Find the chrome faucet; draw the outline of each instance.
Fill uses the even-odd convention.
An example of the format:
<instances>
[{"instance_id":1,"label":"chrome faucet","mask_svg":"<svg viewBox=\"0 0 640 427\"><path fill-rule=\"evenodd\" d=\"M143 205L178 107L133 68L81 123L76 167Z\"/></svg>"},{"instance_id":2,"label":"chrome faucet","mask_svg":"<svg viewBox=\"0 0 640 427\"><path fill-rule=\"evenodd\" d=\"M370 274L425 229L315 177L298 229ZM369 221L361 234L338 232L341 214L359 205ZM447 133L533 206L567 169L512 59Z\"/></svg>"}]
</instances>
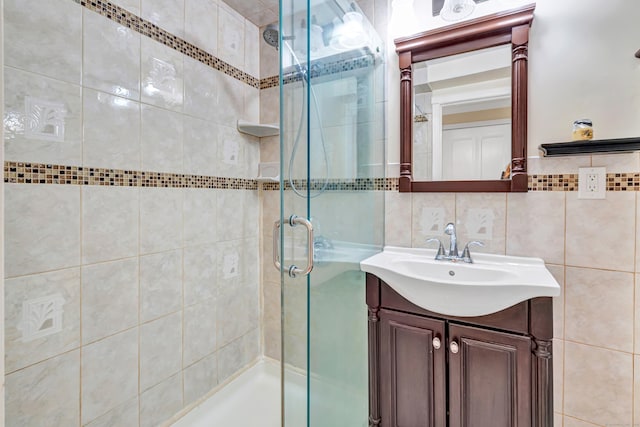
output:
<instances>
[{"instance_id":1,"label":"chrome faucet","mask_svg":"<svg viewBox=\"0 0 640 427\"><path fill-rule=\"evenodd\" d=\"M435 258L437 260L447 260L455 262L460 261L468 263L473 263L469 248L474 245L481 246L485 245L479 241L471 241L466 244L461 255L459 253L457 243L457 237L454 223L448 223L445 228L445 234L450 236L449 252L445 251L443 244L438 238L430 238L425 243L438 242L438 249Z\"/></svg>"}]
</instances>

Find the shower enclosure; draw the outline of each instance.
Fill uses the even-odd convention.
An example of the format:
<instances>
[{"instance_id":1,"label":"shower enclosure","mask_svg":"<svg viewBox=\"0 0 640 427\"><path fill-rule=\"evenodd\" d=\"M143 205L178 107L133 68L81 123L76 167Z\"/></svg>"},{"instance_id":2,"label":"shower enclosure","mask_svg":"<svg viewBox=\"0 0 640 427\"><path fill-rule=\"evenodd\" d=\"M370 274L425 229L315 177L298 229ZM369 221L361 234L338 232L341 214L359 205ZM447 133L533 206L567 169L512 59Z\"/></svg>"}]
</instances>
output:
<instances>
[{"instance_id":1,"label":"shower enclosure","mask_svg":"<svg viewBox=\"0 0 640 427\"><path fill-rule=\"evenodd\" d=\"M282 397L284 426L315 426L352 427L368 425L367 344L367 311L365 301L365 276L359 269L359 262L381 248L383 240L384 196L384 110L382 42L356 4L340 0L280 1L280 31L276 40L273 27L264 39L278 45L280 56L280 106L281 128L280 219L274 224L274 262L281 268L282 310Z\"/></svg>"}]
</instances>

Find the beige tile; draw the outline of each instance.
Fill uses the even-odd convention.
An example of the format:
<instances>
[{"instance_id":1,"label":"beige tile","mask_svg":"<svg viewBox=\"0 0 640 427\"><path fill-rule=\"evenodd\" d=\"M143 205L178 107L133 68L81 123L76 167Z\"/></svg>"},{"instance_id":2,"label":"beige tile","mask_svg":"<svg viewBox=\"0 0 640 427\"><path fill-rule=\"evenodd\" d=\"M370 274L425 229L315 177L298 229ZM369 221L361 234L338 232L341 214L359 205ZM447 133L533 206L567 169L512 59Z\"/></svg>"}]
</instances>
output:
<instances>
[{"instance_id":1,"label":"beige tile","mask_svg":"<svg viewBox=\"0 0 640 427\"><path fill-rule=\"evenodd\" d=\"M567 267L565 293L565 339L627 352L633 352L633 309L634 281L633 274L629 273Z\"/></svg>"},{"instance_id":2,"label":"beige tile","mask_svg":"<svg viewBox=\"0 0 640 427\"><path fill-rule=\"evenodd\" d=\"M218 112L218 94L220 87L222 74L207 65L188 57L184 57L184 71L185 77L184 88L185 92L184 105L184 113L198 118L210 120L215 120Z\"/></svg>"},{"instance_id":3,"label":"beige tile","mask_svg":"<svg viewBox=\"0 0 640 427\"><path fill-rule=\"evenodd\" d=\"M472 252L482 252L504 254L505 248L506 194L482 194L456 193L456 223L459 251L463 250L465 244L470 241L480 241L484 243L484 247L475 246Z\"/></svg>"},{"instance_id":4,"label":"beige tile","mask_svg":"<svg viewBox=\"0 0 640 427\"><path fill-rule=\"evenodd\" d=\"M632 355L570 342L565 342L564 414L573 417L600 425L630 425L632 421L633 365Z\"/></svg>"},{"instance_id":5,"label":"beige tile","mask_svg":"<svg viewBox=\"0 0 640 427\"><path fill-rule=\"evenodd\" d=\"M638 424L640 421L640 355L634 355L634 424Z\"/></svg>"},{"instance_id":6,"label":"beige tile","mask_svg":"<svg viewBox=\"0 0 640 427\"><path fill-rule=\"evenodd\" d=\"M79 347L80 343L80 271L76 268L5 280L5 371L11 372ZM51 310L51 316L41 317L42 311Z\"/></svg>"},{"instance_id":7,"label":"beige tile","mask_svg":"<svg viewBox=\"0 0 640 427\"><path fill-rule=\"evenodd\" d=\"M244 64L245 68L244 71L254 77L259 78L260 76L260 56L259 54L261 34L258 27L249 21L245 19L244 26L244 41L245 45L244 48L245 52Z\"/></svg>"},{"instance_id":8,"label":"beige tile","mask_svg":"<svg viewBox=\"0 0 640 427\"><path fill-rule=\"evenodd\" d=\"M190 174L214 176L222 176L217 171L218 141L218 125L212 122L188 116L184 116L184 133L183 146L184 168L185 173Z\"/></svg>"},{"instance_id":9,"label":"beige tile","mask_svg":"<svg viewBox=\"0 0 640 427\"><path fill-rule=\"evenodd\" d=\"M216 331L217 327L216 320L217 317L215 300L210 300L185 308L184 317L184 349L183 366L188 366L205 357L212 354L216 349ZM251 310L253 307L246 307L245 310Z\"/></svg>"},{"instance_id":10,"label":"beige tile","mask_svg":"<svg viewBox=\"0 0 640 427\"><path fill-rule=\"evenodd\" d=\"M218 42L217 38L218 20L218 4L216 0L185 0L185 39L195 45L215 56L217 53L217 48Z\"/></svg>"},{"instance_id":11,"label":"beige tile","mask_svg":"<svg viewBox=\"0 0 640 427\"><path fill-rule=\"evenodd\" d=\"M141 105L141 169L147 171L167 172L179 174L183 172L183 115L163 109L147 105Z\"/></svg>"},{"instance_id":12,"label":"beige tile","mask_svg":"<svg viewBox=\"0 0 640 427\"><path fill-rule=\"evenodd\" d=\"M140 257L140 320L144 322L155 319L180 309L182 304L183 280L183 257L182 250L167 252Z\"/></svg>"},{"instance_id":13,"label":"beige tile","mask_svg":"<svg viewBox=\"0 0 640 427\"><path fill-rule=\"evenodd\" d=\"M82 100L81 87L9 67L4 69L4 147L5 159L15 161L38 162L49 164L81 165L82 159ZM52 113L59 118L63 114L63 126L47 126L51 123L40 120L42 111Z\"/></svg>"},{"instance_id":14,"label":"beige tile","mask_svg":"<svg viewBox=\"0 0 640 427\"><path fill-rule=\"evenodd\" d=\"M213 354L184 369L184 395L185 405L192 403L206 394L214 388L217 384L217 355Z\"/></svg>"},{"instance_id":15,"label":"beige tile","mask_svg":"<svg viewBox=\"0 0 640 427\"><path fill-rule=\"evenodd\" d=\"M218 292L217 273L218 257L217 244L206 244L204 245L192 246L184 249L184 305L189 306L198 303L204 302L217 296Z\"/></svg>"},{"instance_id":16,"label":"beige tile","mask_svg":"<svg viewBox=\"0 0 640 427\"><path fill-rule=\"evenodd\" d=\"M137 325L138 321L139 295L139 283L138 276L139 266L137 257L124 260L82 267L82 339L84 344L89 343Z\"/></svg>"},{"instance_id":17,"label":"beige tile","mask_svg":"<svg viewBox=\"0 0 640 427\"><path fill-rule=\"evenodd\" d=\"M10 277L76 266L80 265L80 187L68 185L33 185L5 184L5 237L5 276Z\"/></svg>"},{"instance_id":18,"label":"beige tile","mask_svg":"<svg viewBox=\"0 0 640 427\"><path fill-rule=\"evenodd\" d=\"M218 381L221 382L228 378L240 370L249 365L259 356L260 350L260 338L259 329L256 328L222 348L218 352Z\"/></svg>"},{"instance_id":19,"label":"beige tile","mask_svg":"<svg viewBox=\"0 0 640 427\"><path fill-rule=\"evenodd\" d=\"M218 190L206 189L184 189L184 237L185 245L190 245L208 243L215 243L217 234L217 198Z\"/></svg>"},{"instance_id":20,"label":"beige tile","mask_svg":"<svg viewBox=\"0 0 640 427\"><path fill-rule=\"evenodd\" d=\"M592 167L605 167L607 173L627 173L631 171L635 171L640 170L640 153L636 152L632 153L610 154L592 156Z\"/></svg>"},{"instance_id":21,"label":"beige tile","mask_svg":"<svg viewBox=\"0 0 640 427\"><path fill-rule=\"evenodd\" d=\"M277 76L279 72L279 51L274 48L266 43L262 37L260 39L260 78L264 78L273 76ZM260 29L260 34L264 33L264 27ZM274 20L273 22L277 21L277 15Z\"/></svg>"},{"instance_id":22,"label":"beige tile","mask_svg":"<svg viewBox=\"0 0 640 427\"><path fill-rule=\"evenodd\" d=\"M85 88L83 92L83 127L84 131L83 166L136 170L140 170L140 104L135 101Z\"/></svg>"},{"instance_id":23,"label":"beige tile","mask_svg":"<svg viewBox=\"0 0 640 427\"><path fill-rule=\"evenodd\" d=\"M225 4L221 2L218 12L218 54L221 59L230 64L240 69L244 70L245 47L244 38L244 18L238 13Z\"/></svg>"},{"instance_id":24,"label":"beige tile","mask_svg":"<svg viewBox=\"0 0 640 427\"><path fill-rule=\"evenodd\" d=\"M142 188L140 192L140 253L145 254L175 249L183 246L183 193L181 189L171 188Z\"/></svg>"},{"instance_id":25,"label":"beige tile","mask_svg":"<svg viewBox=\"0 0 640 427\"><path fill-rule=\"evenodd\" d=\"M219 85L217 88L217 104L214 106L216 111L213 121L224 126L229 127L234 130L236 134L240 134L237 130L237 119L244 116L244 91L246 84L231 76L216 71L219 75ZM254 138L241 133L239 136Z\"/></svg>"},{"instance_id":26,"label":"beige tile","mask_svg":"<svg viewBox=\"0 0 640 427\"><path fill-rule=\"evenodd\" d=\"M280 94L279 87L275 87L271 88L260 90L260 123L279 123L280 110L279 105ZM277 76L277 68L275 74Z\"/></svg>"},{"instance_id":27,"label":"beige tile","mask_svg":"<svg viewBox=\"0 0 640 427\"><path fill-rule=\"evenodd\" d=\"M87 9L83 9L83 86L131 99L140 100L140 52L141 34L131 29L127 28L107 18Z\"/></svg>"},{"instance_id":28,"label":"beige tile","mask_svg":"<svg viewBox=\"0 0 640 427\"><path fill-rule=\"evenodd\" d=\"M81 58L82 48L82 8L75 4L60 0L55 0L45 3L35 0L7 0L4 5L5 64L80 85ZM41 36L46 33L46 37Z\"/></svg>"},{"instance_id":29,"label":"beige tile","mask_svg":"<svg viewBox=\"0 0 640 427\"><path fill-rule=\"evenodd\" d=\"M554 413L554 427L563 427L563 419L562 415L558 413Z\"/></svg>"},{"instance_id":30,"label":"beige tile","mask_svg":"<svg viewBox=\"0 0 640 427\"><path fill-rule=\"evenodd\" d=\"M577 192L567 193L566 228L566 264L573 266L608 269L623 271L634 271L635 258L634 253L635 244L634 240L627 237L635 235L636 207L636 197L635 193L607 192L606 200L578 200Z\"/></svg>"},{"instance_id":31,"label":"beige tile","mask_svg":"<svg viewBox=\"0 0 640 427\"><path fill-rule=\"evenodd\" d=\"M531 192L520 194L516 193L508 194L507 199L507 237L506 250L509 255L540 257L548 263L564 264L565 248L565 192Z\"/></svg>"},{"instance_id":32,"label":"beige tile","mask_svg":"<svg viewBox=\"0 0 640 427\"><path fill-rule=\"evenodd\" d=\"M554 339L552 343L553 347L553 357L552 361L553 367L553 398L554 412L562 413L563 409L564 377L564 341L556 339Z\"/></svg>"},{"instance_id":33,"label":"beige tile","mask_svg":"<svg viewBox=\"0 0 640 427\"><path fill-rule=\"evenodd\" d=\"M237 289L232 289L221 293L218 300L216 309L217 315L216 325L218 346L224 346L242 336L252 330L260 327L260 299L256 288L243 286Z\"/></svg>"},{"instance_id":34,"label":"beige tile","mask_svg":"<svg viewBox=\"0 0 640 427\"><path fill-rule=\"evenodd\" d=\"M183 334L182 313L178 312L142 325L140 329L140 391L149 389L182 369L182 352Z\"/></svg>"},{"instance_id":35,"label":"beige tile","mask_svg":"<svg viewBox=\"0 0 640 427\"><path fill-rule=\"evenodd\" d=\"M154 427L160 425L179 411L183 406L183 383L181 374L177 374L141 394L140 399L140 427Z\"/></svg>"},{"instance_id":36,"label":"beige tile","mask_svg":"<svg viewBox=\"0 0 640 427\"><path fill-rule=\"evenodd\" d=\"M545 265L560 286L561 290L561 294L557 297L553 297L553 338L560 339L564 338L565 320L565 270L563 266L553 265Z\"/></svg>"},{"instance_id":37,"label":"beige tile","mask_svg":"<svg viewBox=\"0 0 640 427\"><path fill-rule=\"evenodd\" d=\"M602 427L600 426L595 424L589 423L579 419L571 417L565 416L564 419L564 427Z\"/></svg>"},{"instance_id":38,"label":"beige tile","mask_svg":"<svg viewBox=\"0 0 640 427\"><path fill-rule=\"evenodd\" d=\"M88 264L136 256L138 252L139 194L138 188L101 186L82 186L82 260L84 264Z\"/></svg>"},{"instance_id":39,"label":"beige tile","mask_svg":"<svg viewBox=\"0 0 640 427\"><path fill-rule=\"evenodd\" d=\"M45 361L8 375L5 380L5 405L7 426L78 426L80 421L80 350L76 350Z\"/></svg>"},{"instance_id":40,"label":"beige tile","mask_svg":"<svg viewBox=\"0 0 640 427\"><path fill-rule=\"evenodd\" d=\"M278 135L273 137L266 137L260 139L260 162L272 162L279 163L280 159L280 143Z\"/></svg>"},{"instance_id":41,"label":"beige tile","mask_svg":"<svg viewBox=\"0 0 640 427\"><path fill-rule=\"evenodd\" d=\"M148 37L142 37L141 44L141 100L146 103L182 113L184 102L184 73L183 54Z\"/></svg>"},{"instance_id":42,"label":"beige tile","mask_svg":"<svg viewBox=\"0 0 640 427\"><path fill-rule=\"evenodd\" d=\"M141 0L141 17L149 21L170 33L181 38L184 37L184 20L185 0Z\"/></svg>"},{"instance_id":43,"label":"beige tile","mask_svg":"<svg viewBox=\"0 0 640 427\"><path fill-rule=\"evenodd\" d=\"M121 7L138 16L140 16L140 0L113 0L110 2Z\"/></svg>"},{"instance_id":44,"label":"beige tile","mask_svg":"<svg viewBox=\"0 0 640 427\"><path fill-rule=\"evenodd\" d=\"M634 353L640 354L640 274L635 274L635 314L634 337Z\"/></svg>"},{"instance_id":45,"label":"beige tile","mask_svg":"<svg viewBox=\"0 0 640 427\"><path fill-rule=\"evenodd\" d=\"M136 328L113 336L84 347L82 353L82 423L85 424L93 420L135 397L138 392L138 329Z\"/></svg>"},{"instance_id":46,"label":"beige tile","mask_svg":"<svg viewBox=\"0 0 640 427\"><path fill-rule=\"evenodd\" d=\"M124 426L137 427L139 424L139 407L138 396L124 403L86 425L88 427L105 427Z\"/></svg>"},{"instance_id":47,"label":"beige tile","mask_svg":"<svg viewBox=\"0 0 640 427\"><path fill-rule=\"evenodd\" d=\"M446 194L432 193L412 193L412 238L411 242L413 247L425 247L425 241L429 238L435 237L440 239L446 247L448 244L448 237L444 233L444 229L447 223L451 222L455 223L455 194L451 193Z\"/></svg>"},{"instance_id":48,"label":"beige tile","mask_svg":"<svg viewBox=\"0 0 640 427\"><path fill-rule=\"evenodd\" d=\"M412 199L412 193L403 193L391 191L384 191L385 203L385 245L411 247Z\"/></svg>"}]
</instances>

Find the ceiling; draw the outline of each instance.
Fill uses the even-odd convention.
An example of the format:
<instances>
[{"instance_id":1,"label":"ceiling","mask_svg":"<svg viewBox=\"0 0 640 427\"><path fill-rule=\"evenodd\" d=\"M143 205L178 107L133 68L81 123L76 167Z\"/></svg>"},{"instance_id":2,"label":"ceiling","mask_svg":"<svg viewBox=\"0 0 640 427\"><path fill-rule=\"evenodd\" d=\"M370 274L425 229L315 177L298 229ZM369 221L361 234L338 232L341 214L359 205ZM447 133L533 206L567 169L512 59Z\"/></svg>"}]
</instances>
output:
<instances>
[{"instance_id":1,"label":"ceiling","mask_svg":"<svg viewBox=\"0 0 640 427\"><path fill-rule=\"evenodd\" d=\"M278 21L279 4L278 0L224 0L227 5L228 5L254 24L259 27Z\"/></svg>"}]
</instances>

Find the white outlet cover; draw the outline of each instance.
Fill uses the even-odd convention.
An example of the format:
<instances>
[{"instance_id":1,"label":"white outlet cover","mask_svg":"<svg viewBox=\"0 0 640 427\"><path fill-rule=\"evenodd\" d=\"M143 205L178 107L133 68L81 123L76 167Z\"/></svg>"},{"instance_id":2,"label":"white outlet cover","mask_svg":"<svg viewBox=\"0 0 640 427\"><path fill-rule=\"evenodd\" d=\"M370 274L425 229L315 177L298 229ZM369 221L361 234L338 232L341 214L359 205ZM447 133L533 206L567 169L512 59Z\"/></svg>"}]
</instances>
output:
<instances>
[{"instance_id":1,"label":"white outlet cover","mask_svg":"<svg viewBox=\"0 0 640 427\"><path fill-rule=\"evenodd\" d=\"M578 185L578 199L605 199L606 195L606 167L591 167L589 168L579 168L578 171L579 178ZM596 190L589 190L589 185L587 185L589 177L595 175L596 180L593 184Z\"/></svg>"}]
</instances>

